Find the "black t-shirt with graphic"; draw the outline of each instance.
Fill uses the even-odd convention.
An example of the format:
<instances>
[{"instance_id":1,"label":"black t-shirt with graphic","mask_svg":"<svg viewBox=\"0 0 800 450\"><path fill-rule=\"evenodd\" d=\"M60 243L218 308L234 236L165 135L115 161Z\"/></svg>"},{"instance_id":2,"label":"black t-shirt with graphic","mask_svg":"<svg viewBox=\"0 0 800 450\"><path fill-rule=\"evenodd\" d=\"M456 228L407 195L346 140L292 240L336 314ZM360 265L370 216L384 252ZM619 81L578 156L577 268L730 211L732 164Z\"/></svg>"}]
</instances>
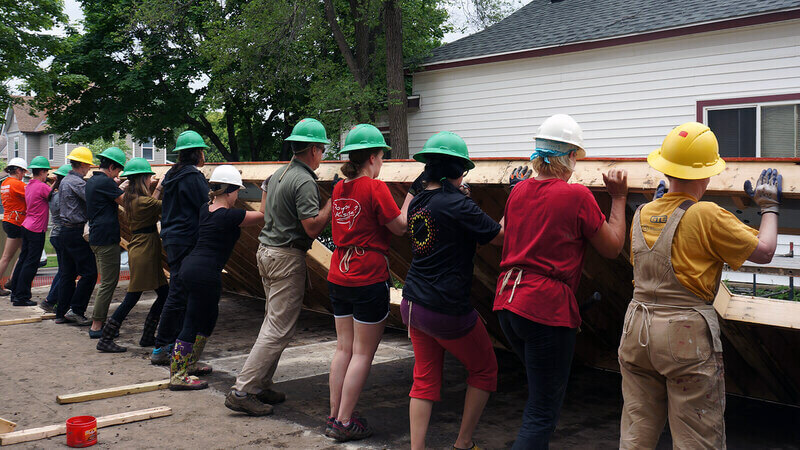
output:
<instances>
[{"instance_id":1,"label":"black t-shirt with graphic","mask_svg":"<svg viewBox=\"0 0 800 450\"><path fill-rule=\"evenodd\" d=\"M412 244L413 259L405 281L403 297L438 312L451 315L469 314L472 308L469 297L472 282L473 262L477 244L486 244L500 232L501 226L482 211L472 199L465 196L449 183L445 182L442 189L424 190L416 195L409 206L408 221Z\"/></svg>"}]
</instances>

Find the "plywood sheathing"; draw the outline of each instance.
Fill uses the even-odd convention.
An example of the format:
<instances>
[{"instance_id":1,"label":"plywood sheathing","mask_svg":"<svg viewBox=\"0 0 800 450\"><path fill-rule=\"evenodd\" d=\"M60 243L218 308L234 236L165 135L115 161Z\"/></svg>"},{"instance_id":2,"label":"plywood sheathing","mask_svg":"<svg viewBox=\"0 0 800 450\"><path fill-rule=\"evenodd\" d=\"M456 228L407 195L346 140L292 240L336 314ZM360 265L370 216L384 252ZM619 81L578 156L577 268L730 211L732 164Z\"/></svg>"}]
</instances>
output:
<instances>
[{"instance_id":1,"label":"plywood sheathing","mask_svg":"<svg viewBox=\"0 0 800 450\"><path fill-rule=\"evenodd\" d=\"M800 363L790 350L800 348L800 318L793 309L797 304L731 296L724 308L717 306L723 319L723 342L726 364L726 385L729 392L792 404L800 406ZM577 297L581 305L597 291L603 299L582 313L584 319L576 347L576 358L588 364L617 370L616 355L625 310L632 294L632 271L628 256L629 242L617 260L606 260L590 248L587 252L584 271ZM800 167L794 160L780 161L729 161L725 171L711 180L705 200L715 201L755 228L759 224L759 216L742 189L745 179L756 180L765 167L776 167L784 176L784 197L779 221L782 232L800 235ZM614 167L627 169L630 191L627 214L629 224L635 207L649 200L663 175L653 170L643 160L579 160L571 182L582 183L591 189L603 211L608 214L610 202L602 181L602 174ZM524 159L476 159L476 168L470 171L465 180L473 186L472 197L496 221L502 217L508 191L506 183L514 167L529 163ZM504 338L491 309L502 249L492 246L480 246L476 256L471 298L495 341L503 344ZM244 230L223 276L226 289L255 296L264 297L255 260L259 227ZM311 286L305 297L307 308L330 311L325 278L330 261L330 250L316 243L307 256ZM422 172L422 164L410 161L385 161L379 178L386 182L398 204L402 203L409 185ZM392 237L389 259L392 272L401 280L405 277L411 260L410 243L406 237ZM258 185L281 167L283 163L238 163L247 185ZM331 181L342 163L324 161L317 172L322 200L329 198ZM207 165L201 169L208 178L215 165ZM158 166L153 169L162 177L168 167ZM393 305L393 324L398 325L397 308ZM243 202L242 206L253 209L257 204Z\"/></svg>"}]
</instances>

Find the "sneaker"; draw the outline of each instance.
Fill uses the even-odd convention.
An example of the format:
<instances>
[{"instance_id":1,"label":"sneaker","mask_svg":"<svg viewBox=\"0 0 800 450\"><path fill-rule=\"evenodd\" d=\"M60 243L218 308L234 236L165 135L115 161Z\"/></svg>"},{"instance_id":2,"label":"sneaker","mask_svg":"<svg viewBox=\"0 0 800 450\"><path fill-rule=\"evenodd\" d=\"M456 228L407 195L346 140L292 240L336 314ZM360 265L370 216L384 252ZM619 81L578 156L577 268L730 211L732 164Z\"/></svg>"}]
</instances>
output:
<instances>
[{"instance_id":1,"label":"sneaker","mask_svg":"<svg viewBox=\"0 0 800 450\"><path fill-rule=\"evenodd\" d=\"M12 303L13 306L36 306L37 302L30 300L17 300L13 302Z\"/></svg>"},{"instance_id":2,"label":"sneaker","mask_svg":"<svg viewBox=\"0 0 800 450\"><path fill-rule=\"evenodd\" d=\"M326 425L325 429L324 434L327 437L331 437L331 435L333 428L333 424L335 421L335 417L331 416L328 416L326 420Z\"/></svg>"},{"instance_id":3,"label":"sneaker","mask_svg":"<svg viewBox=\"0 0 800 450\"><path fill-rule=\"evenodd\" d=\"M247 394L244 396L237 395L235 391L231 390L226 396L225 402L225 406L233 411L242 412L252 416L263 416L272 414L273 410L271 405L263 403L253 394Z\"/></svg>"},{"instance_id":4,"label":"sneaker","mask_svg":"<svg viewBox=\"0 0 800 450\"><path fill-rule=\"evenodd\" d=\"M358 440L366 438L372 435L373 431L366 422L355 416L351 418L350 423L347 427L341 422L337 420L334 421L332 430L329 436L340 442L344 442L354 440Z\"/></svg>"},{"instance_id":5,"label":"sneaker","mask_svg":"<svg viewBox=\"0 0 800 450\"><path fill-rule=\"evenodd\" d=\"M163 347L155 347L153 350L150 358L151 364L156 365L166 365L170 364L173 345L171 344Z\"/></svg>"},{"instance_id":6,"label":"sneaker","mask_svg":"<svg viewBox=\"0 0 800 450\"><path fill-rule=\"evenodd\" d=\"M11 291L7 289L1 288L0 289L0 296L9 296L11 293Z\"/></svg>"},{"instance_id":7,"label":"sneaker","mask_svg":"<svg viewBox=\"0 0 800 450\"><path fill-rule=\"evenodd\" d=\"M281 403L285 401L286 397L285 393L284 393L270 389L266 389L255 395L258 399L258 400L264 403L272 405Z\"/></svg>"},{"instance_id":8,"label":"sneaker","mask_svg":"<svg viewBox=\"0 0 800 450\"><path fill-rule=\"evenodd\" d=\"M454 449L452 450L481 450L481 449L473 440L473 444L471 447L465 448L460 448L455 446L451 447Z\"/></svg>"},{"instance_id":9,"label":"sneaker","mask_svg":"<svg viewBox=\"0 0 800 450\"><path fill-rule=\"evenodd\" d=\"M72 322L68 319L64 317L59 317L61 318L56 318L54 321L54 323L59 324L68 324Z\"/></svg>"},{"instance_id":10,"label":"sneaker","mask_svg":"<svg viewBox=\"0 0 800 450\"><path fill-rule=\"evenodd\" d=\"M92 322L91 320L82 315L77 314L70 309L65 315L64 317L79 326L86 326L91 324Z\"/></svg>"},{"instance_id":11,"label":"sneaker","mask_svg":"<svg viewBox=\"0 0 800 450\"><path fill-rule=\"evenodd\" d=\"M55 309L56 305L51 303L47 301L44 301L39 305L42 310L47 313L51 313L55 312Z\"/></svg>"}]
</instances>

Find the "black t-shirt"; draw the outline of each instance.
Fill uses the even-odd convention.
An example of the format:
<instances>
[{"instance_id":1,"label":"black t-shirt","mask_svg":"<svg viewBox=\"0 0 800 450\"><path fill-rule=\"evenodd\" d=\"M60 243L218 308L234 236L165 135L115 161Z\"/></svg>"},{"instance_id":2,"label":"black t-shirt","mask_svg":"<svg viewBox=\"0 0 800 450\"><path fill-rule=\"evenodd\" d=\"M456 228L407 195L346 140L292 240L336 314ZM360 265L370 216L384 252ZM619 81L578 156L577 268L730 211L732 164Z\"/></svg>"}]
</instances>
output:
<instances>
[{"instance_id":1,"label":"black t-shirt","mask_svg":"<svg viewBox=\"0 0 800 450\"><path fill-rule=\"evenodd\" d=\"M220 208L210 213L207 203L200 208L199 218L198 239L194 248L182 263L179 276L181 280L206 284L220 280L222 270L226 264L241 233L240 226L246 215L246 211L241 209Z\"/></svg>"},{"instance_id":2,"label":"black t-shirt","mask_svg":"<svg viewBox=\"0 0 800 450\"><path fill-rule=\"evenodd\" d=\"M118 205L115 200L124 193L111 178L101 171L97 171L85 184L85 194L88 220L90 229L89 244L96 246L119 244L120 240L120 228L118 218Z\"/></svg>"},{"instance_id":3,"label":"black t-shirt","mask_svg":"<svg viewBox=\"0 0 800 450\"><path fill-rule=\"evenodd\" d=\"M451 315L469 314L472 308L469 297L472 282L473 262L477 243L486 244L500 232L500 225L483 212L471 198L465 196L449 183L445 182L442 189L424 190L416 195L409 206L408 221L412 244L413 259L405 281L403 297L438 312Z\"/></svg>"}]
</instances>

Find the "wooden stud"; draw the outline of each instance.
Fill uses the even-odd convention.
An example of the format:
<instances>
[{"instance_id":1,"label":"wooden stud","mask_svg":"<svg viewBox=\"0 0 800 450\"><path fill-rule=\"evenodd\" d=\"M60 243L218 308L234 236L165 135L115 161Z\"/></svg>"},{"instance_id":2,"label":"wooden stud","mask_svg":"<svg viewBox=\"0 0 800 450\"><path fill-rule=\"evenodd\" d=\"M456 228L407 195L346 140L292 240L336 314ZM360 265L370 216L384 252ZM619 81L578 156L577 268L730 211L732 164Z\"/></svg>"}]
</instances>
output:
<instances>
[{"instance_id":1,"label":"wooden stud","mask_svg":"<svg viewBox=\"0 0 800 450\"><path fill-rule=\"evenodd\" d=\"M41 317L42 320L51 320L56 318L56 314L54 313L43 313Z\"/></svg>"},{"instance_id":2,"label":"wooden stud","mask_svg":"<svg viewBox=\"0 0 800 450\"><path fill-rule=\"evenodd\" d=\"M57 396L57 404L64 404L75 403L121 396L165 389L169 386L169 380L160 380L148 382L109 388Z\"/></svg>"},{"instance_id":3,"label":"wooden stud","mask_svg":"<svg viewBox=\"0 0 800 450\"><path fill-rule=\"evenodd\" d=\"M101 428L161 417L172 415L172 409L165 406L158 407L104 416L97 418L97 429ZM0 435L0 445L7 445L49 438L63 434L66 434L66 423L53 425L6 433Z\"/></svg>"},{"instance_id":4,"label":"wooden stud","mask_svg":"<svg viewBox=\"0 0 800 450\"><path fill-rule=\"evenodd\" d=\"M35 316L37 317L32 317L16 319L0 320L0 326L14 325L19 324L23 324L41 322L42 320L42 316Z\"/></svg>"},{"instance_id":5,"label":"wooden stud","mask_svg":"<svg viewBox=\"0 0 800 450\"><path fill-rule=\"evenodd\" d=\"M10 421L2 418L0 418L0 434L11 432L13 432L16 427L16 423Z\"/></svg>"}]
</instances>

